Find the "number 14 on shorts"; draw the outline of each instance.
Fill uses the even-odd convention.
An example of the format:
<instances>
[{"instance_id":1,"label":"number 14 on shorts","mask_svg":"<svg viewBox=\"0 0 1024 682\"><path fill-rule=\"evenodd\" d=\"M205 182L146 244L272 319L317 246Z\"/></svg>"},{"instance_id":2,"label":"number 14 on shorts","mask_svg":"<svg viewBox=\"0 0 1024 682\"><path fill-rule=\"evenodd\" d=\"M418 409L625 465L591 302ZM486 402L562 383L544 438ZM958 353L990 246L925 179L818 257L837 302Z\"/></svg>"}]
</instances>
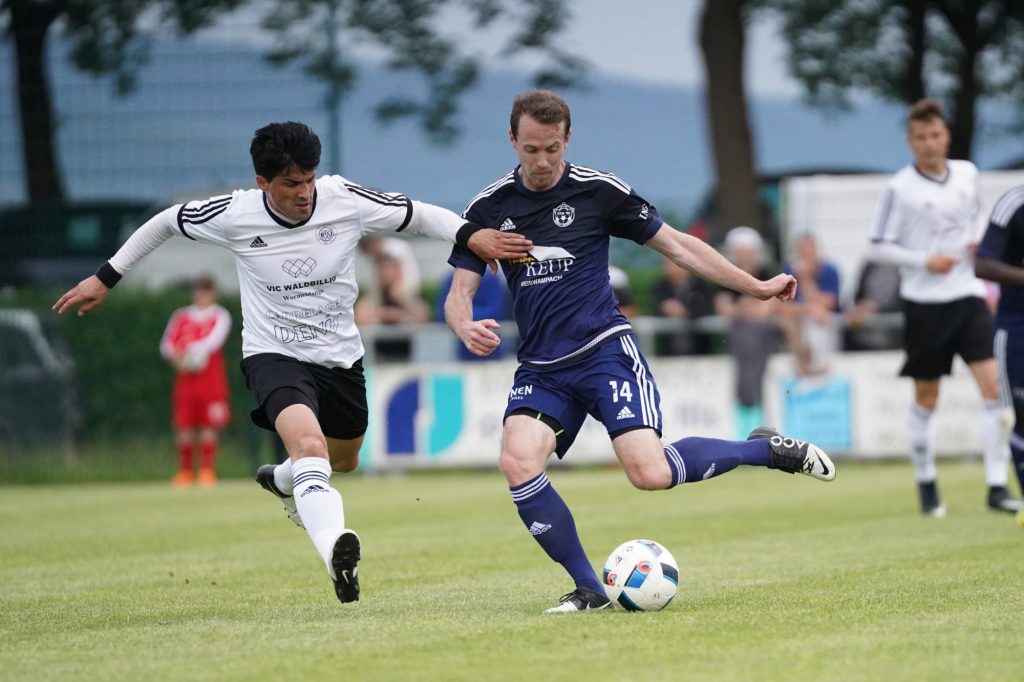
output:
<instances>
[{"instance_id":1,"label":"number 14 on shorts","mask_svg":"<svg viewBox=\"0 0 1024 682\"><path fill-rule=\"evenodd\" d=\"M612 379L609 383L611 389L613 402L618 403L621 396L621 399L626 402L632 402L633 395L629 382L621 382L621 387L618 381Z\"/></svg>"}]
</instances>

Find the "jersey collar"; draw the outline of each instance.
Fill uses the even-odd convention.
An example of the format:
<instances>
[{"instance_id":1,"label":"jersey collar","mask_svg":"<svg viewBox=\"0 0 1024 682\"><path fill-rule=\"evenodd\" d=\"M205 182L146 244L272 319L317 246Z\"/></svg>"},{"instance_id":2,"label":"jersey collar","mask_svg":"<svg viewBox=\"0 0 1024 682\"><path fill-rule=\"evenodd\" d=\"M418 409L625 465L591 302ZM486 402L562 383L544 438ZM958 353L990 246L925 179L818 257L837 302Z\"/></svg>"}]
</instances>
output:
<instances>
[{"instance_id":1,"label":"jersey collar","mask_svg":"<svg viewBox=\"0 0 1024 682\"><path fill-rule=\"evenodd\" d=\"M315 213L316 209L318 193L314 188L312 207L309 217L301 221L293 223L289 221L278 213L270 206L266 192L262 192L263 204L268 215L277 223L285 228L290 229L303 226L309 222Z\"/></svg>"},{"instance_id":2,"label":"jersey collar","mask_svg":"<svg viewBox=\"0 0 1024 682\"><path fill-rule=\"evenodd\" d=\"M941 185L946 183L948 181L951 174L951 167L947 160L946 171L942 176L933 176L922 171L916 164L912 164L914 169L918 174L918 175L927 180Z\"/></svg>"},{"instance_id":3,"label":"jersey collar","mask_svg":"<svg viewBox=\"0 0 1024 682\"><path fill-rule=\"evenodd\" d=\"M568 179L571 166L570 162L565 161L564 166L563 173L555 185L545 190L539 191L535 191L528 188L524 184L520 173L521 165L517 165L513 172L514 181L516 185L521 191L530 195L542 195L560 189Z\"/></svg>"}]
</instances>

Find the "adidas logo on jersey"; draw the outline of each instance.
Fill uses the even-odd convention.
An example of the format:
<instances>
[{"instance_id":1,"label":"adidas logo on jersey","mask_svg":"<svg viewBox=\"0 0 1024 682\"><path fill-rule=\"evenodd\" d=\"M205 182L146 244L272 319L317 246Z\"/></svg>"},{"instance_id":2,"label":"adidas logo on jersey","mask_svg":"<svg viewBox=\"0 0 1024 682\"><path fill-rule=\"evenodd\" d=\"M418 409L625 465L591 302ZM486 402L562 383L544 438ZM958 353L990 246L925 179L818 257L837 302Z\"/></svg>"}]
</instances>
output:
<instances>
[{"instance_id":1,"label":"adidas logo on jersey","mask_svg":"<svg viewBox=\"0 0 1024 682\"><path fill-rule=\"evenodd\" d=\"M543 524L539 522L535 521L530 525L529 531L532 535L537 536L544 533L552 527L551 524Z\"/></svg>"},{"instance_id":2,"label":"adidas logo on jersey","mask_svg":"<svg viewBox=\"0 0 1024 682\"><path fill-rule=\"evenodd\" d=\"M258 235L255 239L250 242L249 248L253 249L260 248L264 248L269 245Z\"/></svg>"},{"instance_id":3,"label":"adidas logo on jersey","mask_svg":"<svg viewBox=\"0 0 1024 682\"><path fill-rule=\"evenodd\" d=\"M508 231L515 230L516 226L514 222L509 218L506 218L501 224L499 228L500 231Z\"/></svg>"},{"instance_id":4,"label":"adidas logo on jersey","mask_svg":"<svg viewBox=\"0 0 1024 682\"><path fill-rule=\"evenodd\" d=\"M630 410L628 406L624 406L620 411L617 416L617 420L621 420L625 419L634 418L635 414Z\"/></svg>"}]
</instances>

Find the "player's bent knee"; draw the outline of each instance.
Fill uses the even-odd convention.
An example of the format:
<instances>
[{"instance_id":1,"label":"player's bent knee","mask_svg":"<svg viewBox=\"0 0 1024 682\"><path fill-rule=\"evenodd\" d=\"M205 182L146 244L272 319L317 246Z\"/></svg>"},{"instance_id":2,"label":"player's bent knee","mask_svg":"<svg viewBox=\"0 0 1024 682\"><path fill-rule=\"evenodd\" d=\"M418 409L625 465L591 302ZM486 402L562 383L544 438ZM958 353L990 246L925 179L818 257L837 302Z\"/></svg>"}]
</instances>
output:
<instances>
[{"instance_id":1,"label":"player's bent knee","mask_svg":"<svg viewBox=\"0 0 1024 682\"><path fill-rule=\"evenodd\" d=\"M499 458L499 468L510 484L515 485L525 482L534 477L542 471L543 467L538 468L532 458L507 450L503 450Z\"/></svg>"},{"instance_id":2,"label":"player's bent knee","mask_svg":"<svg viewBox=\"0 0 1024 682\"><path fill-rule=\"evenodd\" d=\"M671 472L666 464L664 467L653 466L649 466L632 467L626 470L627 477L633 486L642 490L662 490L667 488L671 483Z\"/></svg>"},{"instance_id":3,"label":"player's bent knee","mask_svg":"<svg viewBox=\"0 0 1024 682\"><path fill-rule=\"evenodd\" d=\"M353 455L331 459L331 464L333 472L348 473L353 471L358 467L359 459L358 453Z\"/></svg>"}]
</instances>

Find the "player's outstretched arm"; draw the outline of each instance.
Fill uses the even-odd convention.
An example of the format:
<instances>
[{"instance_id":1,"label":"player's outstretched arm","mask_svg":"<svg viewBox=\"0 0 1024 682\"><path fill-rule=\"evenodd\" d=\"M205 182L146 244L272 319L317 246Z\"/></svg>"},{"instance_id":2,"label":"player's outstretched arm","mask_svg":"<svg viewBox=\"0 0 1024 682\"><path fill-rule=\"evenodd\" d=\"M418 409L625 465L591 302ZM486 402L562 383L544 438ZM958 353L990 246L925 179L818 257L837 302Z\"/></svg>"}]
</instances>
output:
<instances>
[{"instance_id":1,"label":"player's outstretched arm","mask_svg":"<svg viewBox=\"0 0 1024 682\"><path fill-rule=\"evenodd\" d=\"M101 266L94 275L82 281L59 298L52 308L61 314L77 306L80 317L101 304L109 292L129 269L146 255L175 234L176 226L177 206L173 206L159 213L136 230L112 258Z\"/></svg>"},{"instance_id":2,"label":"player's outstretched arm","mask_svg":"<svg viewBox=\"0 0 1024 682\"><path fill-rule=\"evenodd\" d=\"M61 314L78 306L78 316L81 316L100 305L109 293L109 288L101 281L97 275L93 275L80 282L71 289L62 295L51 308Z\"/></svg>"},{"instance_id":3,"label":"player's outstretched arm","mask_svg":"<svg viewBox=\"0 0 1024 682\"><path fill-rule=\"evenodd\" d=\"M783 301L791 300L795 296L797 288L797 279L790 274L780 274L767 281L760 280L735 265L705 242L690 235L678 231L666 223L644 244L661 253L680 266L708 280L741 293L765 300L775 297Z\"/></svg>"},{"instance_id":4,"label":"player's outstretched arm","mask_svg":"<svg viewBox=\"0 0 1024 682\"><path fill-rule=\"evenodd\" d=\"M461 268L456 268L448 295L445 301L444 310L447 324L470 352L481 357L491 355L500 345L502 339L493 331L501 327L495 319L473 320L472 301L482 278L480 274Z\"/></svg>"}]
</instances>

